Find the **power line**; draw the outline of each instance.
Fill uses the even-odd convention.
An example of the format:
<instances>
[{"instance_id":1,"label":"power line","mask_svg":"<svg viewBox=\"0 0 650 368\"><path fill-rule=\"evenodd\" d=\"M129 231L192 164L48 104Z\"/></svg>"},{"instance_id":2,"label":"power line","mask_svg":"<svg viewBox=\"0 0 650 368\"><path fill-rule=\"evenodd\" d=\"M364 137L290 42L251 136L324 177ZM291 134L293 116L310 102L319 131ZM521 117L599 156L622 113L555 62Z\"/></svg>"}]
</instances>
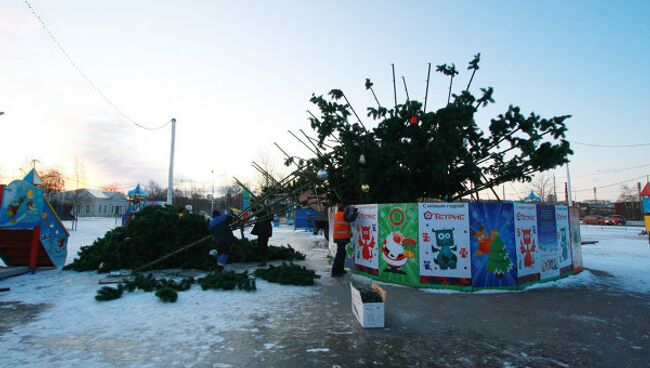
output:
<instances>
[{"instance_id":1,"label":"power line","mask_svg":"<svg viewBox=\"0 0 650 368\"><path fill-rule=\"evenodd\" d=\"M63 47L58 40L46 25L44 21L36 12L28 0L24 0L25 5L29 8L34 16L39 22L50 38L72 66L90 86L104 101L122 117L136 126L146 130L156 130L161 129L171 123L171 120L157 127L149 127L139 124L128 116L100 90L97 86L77 64Z\"/></svg>"},{"instance_id":2,"label":"power line","mask_svg":"<svg viewBox=\"0 0 650 368\"><path fill-rule=\"evenodd\" d=\"M631 181L642 179L647 177L647 175L646 175L635 178L629 179L614 183L606 185L595 187L593 187L588 189L572 190L572 192L578 192L593 191L594 188L598 189L611 187L614 186L618 185Z\"/></svg>"},{"instance_id":3,"label":"power line","mask_svg":"<svg viewBox=\"0 0 650 368\"><path fill-rule=\"evenodd\" d=\"M136 143L121 150L121 153L109 157L95 162L88 162L92 165L97 166L101 164L123 158L125 156L132 153L131 150L138 147L142 144L147 141L154 136L157 132L152 132L141 140Z\"/></svg>"},{"instance_id":4,"label":"power line","mask_svg":"<svg viewBox=\"0 0 650 368\"><path fill-rule=\"evenodd\" d=\"M618 169L614 169L596 172L594 173L588 174L572 175L573 178L582 177L593 176L610 174L630 170L647 167L650 166L650 162L649 164L646 164L630 167ZM556 178L567 178L564 176L560 176L556 175Z\"/></svg>"},{"instance_id":5,"label":"power line","mask_svg":"<svg viewBox=\"0 0 650 368\"><path fill-rule=\"evenodd\" d=\"M575 144L593 147L604 148L624 148L645 147L650 146L650 143L628 144L617 145L607 144L600 144L588 143L576 141L570 141L570 143Z\"/></svg>"}]
</instances>

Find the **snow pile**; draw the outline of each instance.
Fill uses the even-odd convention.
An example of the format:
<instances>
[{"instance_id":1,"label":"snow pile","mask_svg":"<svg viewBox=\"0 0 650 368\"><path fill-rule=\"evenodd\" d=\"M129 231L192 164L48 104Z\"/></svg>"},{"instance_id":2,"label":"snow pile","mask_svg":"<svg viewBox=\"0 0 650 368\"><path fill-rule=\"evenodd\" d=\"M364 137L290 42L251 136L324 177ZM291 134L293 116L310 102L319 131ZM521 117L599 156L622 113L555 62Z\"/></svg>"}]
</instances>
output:
<instances>
[{"instance_id":1,"label":"snow pile","mask_svg":"<svg viewBox=\"0 0 650 368\"><path fill-rule=\"evenodd\" d=\"M597 240L598 244L590 244L582 246L584 268L604 271L614 276L614 282L627 291L645 293L650 293L650 247L647 237L638 235L642 228L637 227L607 227L583 225L581 229L582 240Z\"/></svg>"}]
</instances>

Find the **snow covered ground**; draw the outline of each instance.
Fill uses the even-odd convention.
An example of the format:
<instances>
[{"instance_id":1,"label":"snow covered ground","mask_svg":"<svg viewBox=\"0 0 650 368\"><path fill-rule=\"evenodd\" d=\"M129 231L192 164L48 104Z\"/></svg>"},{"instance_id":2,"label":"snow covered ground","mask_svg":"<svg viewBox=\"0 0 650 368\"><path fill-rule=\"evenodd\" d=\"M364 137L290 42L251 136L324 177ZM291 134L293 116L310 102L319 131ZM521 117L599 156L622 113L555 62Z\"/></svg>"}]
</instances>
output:
<instances>
[{"instance_id":1,"label":"snow covered ground","mask_svg":"<svg viewBox=\"0 0 650 368\"><path fill-rule=\"evenodd\" d=\"M643 228L637 227L600 226L581 225L581 235L583 240L597 240L598 244L588 244L582 246L584 266L589 269L604 271L614 276L613 281L620 287L630 292L650 293L650 247L647 236L638 235Z\"/></svg>"},{"instance_id":2,"label":"snow covered ground","mask_svg":"<svg viewBox=\"0 0 650 368\"><path fill-rule=\"evenodd\" d=\"M272 326L277 316L288 313L297 302L321 293L333 280L324 276L315 287L290 287L258 281L258 291L251 293L240 291L202 291L198 286L180 294L176 304L162 304L153 294L141 292L128 293L118 300L101 303L94 301L100 275L90 272L81 273L52 270L0 281L0 286L12 288L10 293L0 293L0 314L25 304L45 306L44 311L26 322L13 324L4 332L0 324L0 350L4 352L0 366L72 367L82 366L105 367L122 366L126 367L191 366L226 367L230 365L219 361L219 351L233 349L224 342L224 334L240 330L255 335L257 327ZM650 293L650 248L645 237L638 236L639 228L582 226L582 235L584 240L599 240L598 244L583 246L584 264L587 269L605 271L613 276L606 281L626 292ZM289 244L308 253L308 260L319 266L322 275L328 268L324 260L326 250L323 246L312 249L318 238L305 231L294 231L288 228L275 229L271 244ZM81 246L91 244L96 238L115 226L114 220L101 218L89 219L80 219L79 230L73 232L69 242L68 263L72 260ZM602 283L604 279L588 272L549 284L540 284L534 288L575 287Z\"/></svg>"},{"instance_id":3,"label":"snow covered ground","mask_svg":"<svg viewBox=\"0 0 650 368\"><path fill-rule=\"evenodd\" d=\"M48 304L48 308L31 323L15 326L0 338L0 350L4 351L0 366L35 366L150 367L166 366L176 367L205 366L208 355L211 366L218 366L218 357L209 356L222 345L222 333L244 328L256 319L262 325L275 314L281 313L286 306L314 293L321 286L309 287L282 286L258 280L256 292L234 291L203 291L197 286L179 294L178 302L173 304L162 303L151 293L138 292L128 293L118 300L100 303L93 300L98 286L99 275L92 272L82 273L52 270L5 280L0 285L11 288L11 292L0 294L0 314L4 308L16 308L14 302L33 304ZM68 262L72 260L80 246L91 244L93 240L115 226L113 219L80 219L79 230L72 232L69 244ZM303 231L294 232L282 228L273 243L309 242L312 235Z\"/></svg>"}]
</instances>

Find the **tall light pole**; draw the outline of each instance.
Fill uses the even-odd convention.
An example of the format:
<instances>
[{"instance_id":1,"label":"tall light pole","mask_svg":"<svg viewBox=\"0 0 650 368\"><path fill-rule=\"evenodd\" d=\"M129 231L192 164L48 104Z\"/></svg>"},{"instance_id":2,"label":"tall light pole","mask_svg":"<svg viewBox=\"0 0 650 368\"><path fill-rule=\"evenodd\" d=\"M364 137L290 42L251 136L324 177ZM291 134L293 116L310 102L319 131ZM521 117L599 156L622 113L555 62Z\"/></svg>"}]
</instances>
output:
<instances>
[{"instance_id":1,"label":"tall light pole","mask_svg":"<svg viewBox=\"0 0 650 368\"><path fill-rule=\"evenodd\" d=\"M567 161L566 166L567 176L568 196L568 203L567 203L569 207L573 205L572 192L571 176L570 175L569 163Z\"/></svg>"},{"instance_id":2,"label":"tall light pole","mask_svg":"<svg viewBox=\"0 0 650 368\"><path fill-rule=\"evenodd\" d=\"M176 119L172 117L171 122L172 123L171 142L170 158L169 167L168 182L167 195L167 204L172 206L173 202L173 166L174 160L175 138L175 129Z\"/></svg>"},{"instance_id":3,"label":"tall light pole","mask_svg":"<svg viewBox=\"0 0 650 368\"><path fill-rule=\"evenodd\" d=\"M211 211L210 215L212 216L212 214L214 211L214 190L215 186L214 175L214 170L211 170L212 182L212 189L211 206Z\"/></svg>"}]
</instances>

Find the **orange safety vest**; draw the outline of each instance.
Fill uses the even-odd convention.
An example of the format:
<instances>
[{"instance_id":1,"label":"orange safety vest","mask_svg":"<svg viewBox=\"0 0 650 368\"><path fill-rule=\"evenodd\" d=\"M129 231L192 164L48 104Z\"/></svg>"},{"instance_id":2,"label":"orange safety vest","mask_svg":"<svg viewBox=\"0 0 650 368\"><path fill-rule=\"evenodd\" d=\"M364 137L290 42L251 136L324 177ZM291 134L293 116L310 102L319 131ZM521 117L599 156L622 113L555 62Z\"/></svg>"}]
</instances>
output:
<instances>
[{"instance_id":1,"label":"orange safety vest","mask_svg":"<svg viewBox=\"0 0 650 368\"><path fill-rule=\"evenodd\" d=\"M333 233L334 240L339 240L350 239L352 236L349 223L344 220L344 211L336 211L334 218L334 235Z\"/></svg>"}]
</instances>

